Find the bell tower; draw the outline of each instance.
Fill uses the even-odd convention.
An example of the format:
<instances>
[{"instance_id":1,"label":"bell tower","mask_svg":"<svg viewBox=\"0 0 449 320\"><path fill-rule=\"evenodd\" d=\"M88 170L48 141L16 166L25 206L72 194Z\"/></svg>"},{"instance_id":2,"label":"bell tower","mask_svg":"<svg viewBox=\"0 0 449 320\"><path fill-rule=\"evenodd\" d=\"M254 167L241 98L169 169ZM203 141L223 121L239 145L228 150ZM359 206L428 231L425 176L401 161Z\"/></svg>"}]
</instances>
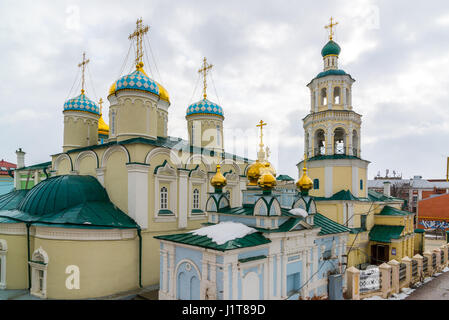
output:
<instances>
[{"instance_id":1,"label":"bell tower","mask_svg":"<svg viewBox=\"0 0 449 320\"><path fill-rule=\"evenodd\" d=\"M310 91L310 113L303 119L304 137L304 152L309 160L309 175L313 181L313 188L309 193L314 196L329 197L342 190L349 190L355 197L367 197L367 168L369 161L361 159L361 115L353 110L352 97L352 85L355 81L351 76L343 70L338 68L338 60L341 48L333 39L335 26L339 23L331 17L329 25L324 27L329 30L329 40L321 50L323 61L323 70L306 85ZM303 160L298 165L299 175L303 165Z\"/></svg>"}]
</instances>

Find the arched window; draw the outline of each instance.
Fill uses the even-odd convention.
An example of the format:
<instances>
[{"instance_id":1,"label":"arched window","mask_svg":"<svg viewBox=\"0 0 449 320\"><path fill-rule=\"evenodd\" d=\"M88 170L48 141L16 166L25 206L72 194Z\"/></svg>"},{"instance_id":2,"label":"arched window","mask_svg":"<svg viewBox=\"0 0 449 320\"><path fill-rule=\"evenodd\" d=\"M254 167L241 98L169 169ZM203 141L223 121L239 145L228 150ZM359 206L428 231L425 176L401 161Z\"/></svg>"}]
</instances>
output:
<instances>
[{"instance_id":1,"label":"arched window","mask_svg":"<svg viewBox=\"0 0 449 320\"><path fill-rule=\"evenodd\" d=\"M327 90L326 88L322 88L321 91L321 105L327 105Z\"/></svg>"},{"instance_id":2,"label":"arched window","mask_svg":"<svg viewBox=\"0 0 449 320\"><path fill-rule=\"evenodd\" d=\"M314 179L313 182L313 189L319 189L319 179Z\"/></svg>"},{"instance_id":3,"label":"arched window","mask_svg":"<svg viewBox=\"0 0 449 320\"><path fill-rule=\"evenodd\" d=\"M325 135L324 130L320 129L318 129L315 133L315 149L314 154L315 156L320 155L325 155Z\"/></svg>"},{"instance_id":4,"label":"arched window","mask_svg":"<svg viewBox=\"0 0 449 320\"><path fill-rule=\"evenodd\" d=\"M334 132L334 154L346 154L345 137L345 132L343 128L336 128Z\"/></svg>"},{"instance_id":5,"label":"arched window","mask_svg":"<svg viewBox=\"0 0 449 320\"><path fill-rule=\"evenodd\" d=\"M166 187L162 187L160 191L160 209L168 209L168 191Z\"/></svg>"},{"instance_id":6,"label":"arched window","mask_svg":"<svg viewBox=\"0 0 449 320\"><path fill-rule=\"evenodd\" d=\"M200 209L200 204L199 206L200 200L200 196L199 191L198 189L194 189L193 194L193 209Z\"/></svg>"},{"instance_id":7,"label":"arched window","mask_svg":"<svg viewBox=\"0 0 449 320\"><path fill-rule=\"evenodd\" d=\"M355 130L353 130L352 144L353 152L353 156L358 156L358 144L359 144L357 131Z\"/></svg>"},{"instance_id":8,"label":"arched window","mask_svg":"<svg viewBox=\"0 0 449 320\"><path fill-rule=\"evenodd\" d=\"M340 99L341 91L340 87L335 87L334 90L333 96L334 100L334 104L340 104L341 98Z\"/></svg>"},{"instance_id":9,"label":"arched window","mask_svg":"<svg viewBox=\"0 0 449 320\"><path fill-rule=\"evenodd\" d=\"M34 251L31 261L28 262L31 268L31 287L30 292L31 294L42 298L46 298L47 292L47 268L49 259L47 253L40 247Z\"/></svg>"}]
</instances>

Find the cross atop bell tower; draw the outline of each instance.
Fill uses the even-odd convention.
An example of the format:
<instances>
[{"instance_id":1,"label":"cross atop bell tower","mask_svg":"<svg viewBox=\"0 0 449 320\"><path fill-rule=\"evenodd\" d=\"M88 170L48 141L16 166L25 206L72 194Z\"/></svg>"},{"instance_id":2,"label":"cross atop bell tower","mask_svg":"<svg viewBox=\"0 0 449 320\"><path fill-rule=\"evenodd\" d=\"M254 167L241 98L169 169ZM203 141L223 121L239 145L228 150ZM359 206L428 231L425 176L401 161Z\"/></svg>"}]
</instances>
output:
<instances>
[{"instance_id":1,"label":"cross atop bell tower","mask_svg":"<svg viewBox=\"0 0 449 320\"><path fill-rule=\"evenodd\" d=\"M143 49L142 42L144 34L148 33L149 27L150 26L143 26L142 23L142 18L141 18L136 21L136 27L135 31L131 34L129 36L130 41L131 40L136 37L136 58L135 60L136 64L136 68L138 69L143 67L142 56L143 58Z\"/></svg>"},{"instance_id":2,"label":"cross atop bell tower","mask_svg":"<svg viewBox=\"0 0 449 320\"><path fill-rule=\"evenodd\" d=\"M333 31L333 27L337 25L339 23L337 22L333 23L332 21L333 21L332 15L330 19L330 24L325 26L324 28L327 29L329 29L329 40L332 41L333 39L334 32Z\"/></svg>"}]
</instances>

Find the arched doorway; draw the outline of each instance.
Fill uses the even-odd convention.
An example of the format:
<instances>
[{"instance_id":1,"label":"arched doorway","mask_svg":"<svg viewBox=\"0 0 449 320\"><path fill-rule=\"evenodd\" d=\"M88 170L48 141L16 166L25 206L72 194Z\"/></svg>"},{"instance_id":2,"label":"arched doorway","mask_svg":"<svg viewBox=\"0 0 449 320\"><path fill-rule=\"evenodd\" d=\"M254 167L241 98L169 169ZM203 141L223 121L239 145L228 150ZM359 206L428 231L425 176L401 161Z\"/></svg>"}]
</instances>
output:
<instances>
[{"instance_id":1,"label":"arched doorway","mask_svg":"<svg viewBox=\"0 0 449 320\"><path fill-rule=\"evenodd\" d=\"M243 279L242 288L242 299L245 300L258 300L260 299L260 295L259 276L254 272L248 272Z\"/></svg>"},{"instance_id":2,"label":"arched doorway","mask_svg":"<svg viewBox=\"0 0 449 320\"><path fill-rule=\"evenodd\" d=\"M176 273L176 295L177 299L182 300L200 300L200 279L199 272L196 266L193 262L189 261L183 261L178 265Z\"/></svg>"}]
</instances>

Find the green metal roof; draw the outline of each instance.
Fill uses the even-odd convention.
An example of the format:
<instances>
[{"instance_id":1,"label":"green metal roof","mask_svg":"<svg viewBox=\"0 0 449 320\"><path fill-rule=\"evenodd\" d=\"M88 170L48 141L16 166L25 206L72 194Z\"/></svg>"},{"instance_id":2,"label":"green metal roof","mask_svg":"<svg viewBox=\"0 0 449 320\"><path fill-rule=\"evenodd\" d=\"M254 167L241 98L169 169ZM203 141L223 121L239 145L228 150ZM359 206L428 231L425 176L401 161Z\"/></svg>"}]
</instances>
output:
<instances>
[{"instance_id":1,"label":"green metal roof","mask_svg":"<svg viewBox=\"0 0 449 320\"><path fill-rule=\"evenodd\" d=\"M317 213L314 216L314 225L320 227L321 227L321 232L320 230L319 235L335 234L337 233L350 232L350 229L328 218L321 214Z\"/></svg>"},{"instance_id":2,"label":"green metal roof","mask_svg":"<svg viewBox=\"0 0 449 320\"><path fill-rule=\"evenodd\" d=\"M406 211L403 211L387 205L385 205L379 215L398 216L405 216L414 214L414 213Z\"/></svg>"},{"instance_id":3,"label":"green metal roof","mask_svg":"<svg viewBox=\"0 0 449 320\"><path fill-rule=\"evenodd\" d=\"M369 239L372 241L382 242L386 243L390 243L392 238L393 239L400 239L401 234L405 226L378 225L374 225L369 234Z\"/></svg>"},{"instance_id":4,"label":"green metal roof","mask_svg":"<svg viewBox=\"0 0 449 320\"><path fill-rule=\"evenodd\" d=\"M329 197L314 197L314 200L317 201L329 201L340 200L353 201L357 201L360 199L359 198L354 196L349 190L342 190Z\"/></svg>"},{"instance_id":5,"label":"green metal roof","mask_svg":"<svg viewBox=\"0 0 449 320\"><path fill-rule=\"evenodd\" d=\"M334 55L339 55L341 50L340 46L335 42L332 40L331 40L326 43L326 45L322 48L321 53L321 54L324 58L327 55L333 54Z\"/></svg>"},{"instance_id":6,"label":"green metal roof","mask_svg":"<svg viewBox=\"0 0 449 320\"><path fill-rule=\"evenodd\" d=\"M29 190L16 190L0 196L0 210L7 210L16 209Z\"/></svg>"},{"instance_id":7,"label":"green metal roof","mask_svg":"<svg viewBox=\"0 0 449 320\"><path fill-rule=\"evenodd\" d=\"M109 146L116 145L138 144L138 143L178 150L184 150L191 153L197 154L201 154L213 156L217 154L216 152L210 149L191 146L189 142L180 138L167 136L169 137L157 137L157 139L150 139L139 137L117 142L118 141L112 141L99 145L87 146L89 147L78 148L67 151L67 153L81 152L87 150L92 150ZM241 160L245 162L250 162L252 160L232 154L226 152L222 154L222 158L226 159Z\"/></svg>"},{"instance_id":8,"label":"green metal roof","mask_svg":"<svg viewBox=\"0 0 449 320\"><path fill-rule=\"evenodd\" d=\"M0 210L0 217L6 218L17 222L49 224L61 226L73 226L119 228L139 228L135 221L111 203L105 189L101 185L96 178L90 176L62 175L49 178L41 182L28 191L23 199L15 209L11 210Z\"/></svg>"},{"instance_id":9,"label":"green metal roof","mask_svg":"<svg viewBox=\"0 0 449 320\"><path fill-rule=\"evenodd\" d=\"M226 243L219 245L206 236L195 235L192 233L187 233L166 235L156 236L153 238L164 240L205 248L212 249L220 251L224 251L243 248L256 246L266 244L272 242L266 238L259 232L255 232L247 235L244 237L228 241Z\"/></svg>"},{"instance_id":10,"label":"green metal roof","mask_svg":"<svg viewBox=\"0 0 449 320\"><path fill-rule=\"evenodd\" d=\"M45 168L49 166L51 166L52 162L50 160L49 162L45 162L37 164L31 165L32 166L23 167L19 169L17 169L17 171L24 170L37 169L41 169Z\"/></svg>"},{"instance_id":11,"label":"green metal roof","mask_svg":"<svg viewBox=\"0 0 449 320\"><path fill-rule=\"evenodd\" d=\"M416 229L415 228L414 233L425 233L425 230L423 229ZM449 232L448 230L447 232Z\"/></svg>"},{"instance_id":12,"label":"green metal roof","mask_svg":"<svg viewBox=\"0 0 449 320\"><path fill-rule=\"evenodd\" d=\"M276 180L283 181L293 181L295 180L288 175L278 175L280 176L276 177Z\"/></svg>"},{"instance_id":13,"label":"green metal roof","mask_svg":"<svg viewBox=\"0 0 449 320\"><path fill-rule=\"evenodd\" d=\"M234 208L229 207L225 207L221 209L219 209L218 213L225 214L242 215L249 216L253 216L254 211L254 207L252 204L252 206L232 207ZM292 209L289 209L281 207L281 216L296 217L298 217L296 215L289 213L291 212L288 211ZM270 217L274 217L272 216L267 216Z\"/></svg>"},{"instance_id":14,"label":"green metal roof","mask_svg":"<svg viewBox=\"0 0 449 320\"><path fill-rule=\"evenodd\" d=\"M370 200L371 201L381 201L385 202L398 201L404 201L403 199L392 197L385 196L384 194L373 190L368 190L368 197Z\"/></svg>"},{"instance_id":15,"label":"green metal roof","mask_svg":"<svg viewBox=\"0 0 449 320\"><path fill-rule=\"evenodd\" d=\"M353 159L364 160L356 156L352 156L343 154L334 154L332 155L319 155L312 157L309 159L306 160L309 161L324 160L331 159Z\"/></svg>"}]
</instances>

